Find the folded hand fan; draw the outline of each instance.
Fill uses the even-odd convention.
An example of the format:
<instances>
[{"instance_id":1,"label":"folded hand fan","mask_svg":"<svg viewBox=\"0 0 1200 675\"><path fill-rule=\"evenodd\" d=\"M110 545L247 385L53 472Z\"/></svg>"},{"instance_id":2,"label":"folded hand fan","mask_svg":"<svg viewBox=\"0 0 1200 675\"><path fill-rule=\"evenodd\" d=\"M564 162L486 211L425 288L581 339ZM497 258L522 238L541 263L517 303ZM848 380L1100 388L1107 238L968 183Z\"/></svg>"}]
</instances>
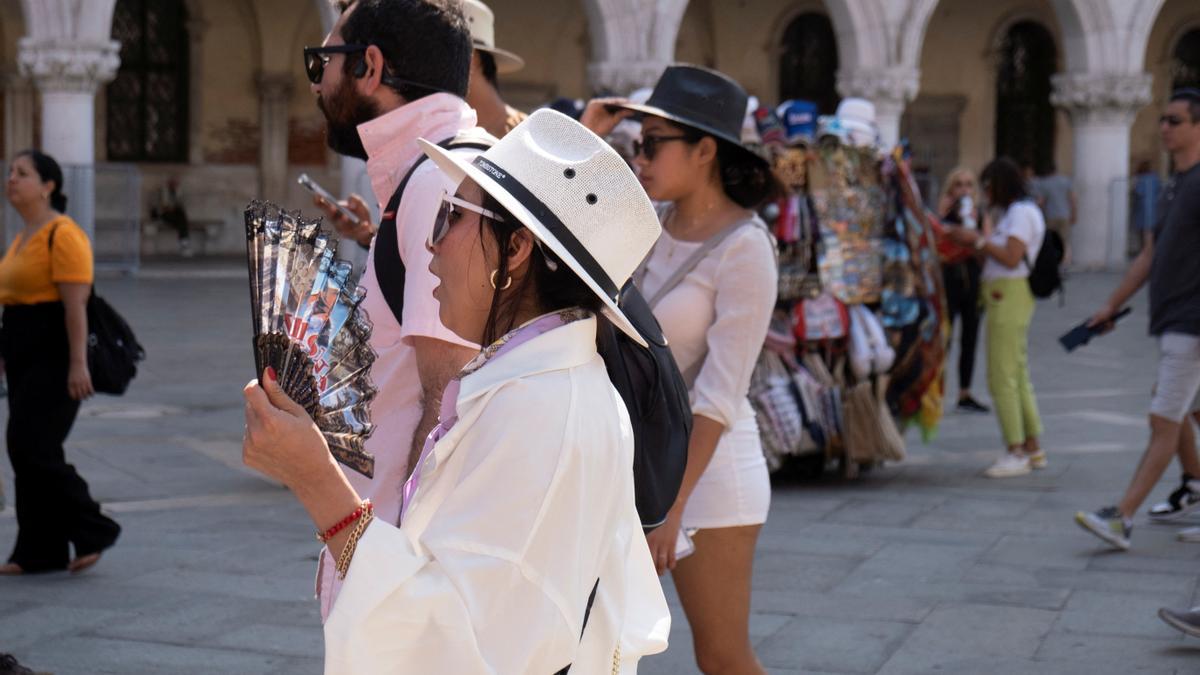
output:
<instances>
[{"instance_id":1,"label":"folded hand fan","mask_svg":"<svg viewBox=\"0 0 1200 675\"><path fill-rule=\"evenodd\" d=\"M320 220L309 220L267 202L254 201L245 210L255 365L260 380L267 366L273 368L282 389L309 413L327 440L331 453L339 462L368 477L373 477L374 459L363 447L373 430L369 415L370 403L377 392L368 375L376 355L369 345L371 322L361 305L365 292L354 280L351 263L335 259L336 240L320 228Z\"/></svg>"}]
</instances>

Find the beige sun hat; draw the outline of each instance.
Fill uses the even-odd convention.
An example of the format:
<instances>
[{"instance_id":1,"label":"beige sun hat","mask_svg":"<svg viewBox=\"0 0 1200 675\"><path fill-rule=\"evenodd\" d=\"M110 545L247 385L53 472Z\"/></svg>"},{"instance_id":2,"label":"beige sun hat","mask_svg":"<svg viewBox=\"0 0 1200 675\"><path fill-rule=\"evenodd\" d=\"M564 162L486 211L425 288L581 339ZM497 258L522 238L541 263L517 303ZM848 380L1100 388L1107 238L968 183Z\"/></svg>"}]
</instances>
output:
<instances>
[{"instance_id":1,"label":"beige sun hat","mask_svg":"<svg viewBox=\"0 0 1200 675\"><path fill-rule=\"evenodd\" d=\"M475 49L487 52L493 56L497 67L497 72L501 74L514 72L523 68L525 64L522 58L511 52L496 47L494 35L494 13L489 7L479 0L462 0L463 8Z\"/></svg>"},{"instance_id":2,"label":"beige sun hat","mask_svg":"<svg viewBox=\"0 0 1200 675\"><path fill-rule=\"evenodd\" d=\"M603 301L605 313L614 325L645 347L647 342L619 307L620 292L660 235L661 227L653 205L628 165L605 141L568 116L549 109L537 110L488 150L470 162L426 140L418 139L422 149L454 182L469 177L514 216L574 272Z\"/></svg>"}]
</instances>

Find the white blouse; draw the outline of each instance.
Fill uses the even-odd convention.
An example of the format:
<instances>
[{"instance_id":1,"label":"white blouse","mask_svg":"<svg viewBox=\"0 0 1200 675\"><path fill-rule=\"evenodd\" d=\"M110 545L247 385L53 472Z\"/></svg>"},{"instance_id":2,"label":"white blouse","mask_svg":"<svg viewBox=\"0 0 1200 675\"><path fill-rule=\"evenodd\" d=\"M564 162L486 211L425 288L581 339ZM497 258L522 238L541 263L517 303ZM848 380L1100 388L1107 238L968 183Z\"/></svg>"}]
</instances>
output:
<instances>
[{"instance_id":1,"label":"white blouse","mask_svg":"<svg viewBox=\"0 0 1200 675\"><path fill-rule=\"evenodd\" d=\"M706 255L692 271L654 306L654 314L661 324L677 363L690 389L693 413L718 421L730 430L739 419L755 416L747 398L751 375L762 348L776 299L778 282L774 242L757 216L756 223L740 227ZM646 297L652 297L702 243L676 240L665 230L647 260L640 288Z\"/></svg>"},{"instance_id":2,"label":"white blouse","mask_svg":"<svg viewBox=\"0 0 1200 675\"><path fill-rule=\"evenodd\" d=\"M520 345L462 380L457 405L459 420L422 463L421 482L399 529L376 519L361 538L343 586L325 626L326 674L382 673L553 673L572 662L571 675L635 672L639 657L664 650L671 620L635 508L632 471L633 437L624 404L611 384L595 345L596 319L590 318L559 327ZM598 578L598 591L585 631L583 621L587 599Z\"/></svg>"}]
</instances>

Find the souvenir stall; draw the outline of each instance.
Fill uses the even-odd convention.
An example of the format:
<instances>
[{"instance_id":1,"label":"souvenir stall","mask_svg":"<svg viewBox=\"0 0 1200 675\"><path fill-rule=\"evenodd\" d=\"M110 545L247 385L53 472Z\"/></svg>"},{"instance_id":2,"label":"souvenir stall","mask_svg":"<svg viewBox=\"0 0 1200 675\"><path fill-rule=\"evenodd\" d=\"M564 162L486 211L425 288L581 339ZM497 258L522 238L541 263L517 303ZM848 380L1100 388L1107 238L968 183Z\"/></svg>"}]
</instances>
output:
<instances>
[{"instance_id":1,"label":"souvenir stall","mask_svg":"<svg viewBox=\"0 0 1200 675\"><path fill-rule=\"evenodd\" d=\"M834 116L817 118L813 104L787 101L775 111L762 107L754 113L762 142L787 193L762 214L773 229L779 249L779 293L772 326L752 380L750 396L757 414L769 467L774 471L792 462L820 469L835 465L845 476L855 476L862 468L905 458L904 428L916 424L927 439L940 421L945 306L937 251L914 181L899 151L884 155L877 146L873 105L861 99L845 99Z\"/></svg>"}]
</instances>

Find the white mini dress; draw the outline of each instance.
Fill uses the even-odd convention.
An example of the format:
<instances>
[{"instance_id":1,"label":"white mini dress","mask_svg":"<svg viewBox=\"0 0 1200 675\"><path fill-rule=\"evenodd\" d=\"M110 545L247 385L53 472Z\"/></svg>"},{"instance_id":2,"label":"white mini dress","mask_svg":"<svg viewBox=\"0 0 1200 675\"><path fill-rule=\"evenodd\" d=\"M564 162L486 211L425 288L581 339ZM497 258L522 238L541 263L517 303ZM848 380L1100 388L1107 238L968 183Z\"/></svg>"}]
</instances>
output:
<instances>
[{"instance_id":1,"label":"white mini dress","mask_svg":"<svg viewBox=\"0 0 1200 675\"><path fill-rule=\"evenodd\" d=\"M777 293L777 273L774 242L758 218L755 225L741 226L707 254L691 272L656 304L653 311L664 331L678 365L688 382L693 413L721 422L726 427L712 459L699 480L685 508L682 523L684 528L704 529L764 524L770 504L770 484L755 415L747 397L752 372L763 345ZM665 230L646 261L640 285L646 298L653 296L683 263L701 246L701 242L677 241Z\"/></svg>"}]
</instances>

